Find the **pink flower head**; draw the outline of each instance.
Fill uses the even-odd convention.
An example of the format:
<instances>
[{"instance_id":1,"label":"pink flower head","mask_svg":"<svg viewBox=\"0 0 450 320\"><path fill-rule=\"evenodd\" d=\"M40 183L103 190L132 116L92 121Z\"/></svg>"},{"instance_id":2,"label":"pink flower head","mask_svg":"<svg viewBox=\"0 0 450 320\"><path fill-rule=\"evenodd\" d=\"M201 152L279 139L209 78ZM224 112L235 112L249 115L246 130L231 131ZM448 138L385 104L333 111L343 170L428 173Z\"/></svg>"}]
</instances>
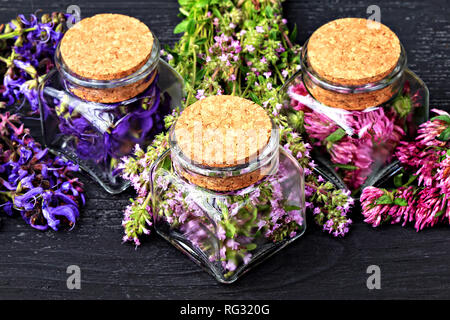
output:
<instances>
[{"instance_id":1,"label":"pink flower head","mask_svg":"<svg viewBox=\"0 0 450 320\"><path fill-rule=\"evenodd\" d=\"M232 272L236 270L236 264L232 261L231 260L227 262L225 266L225 269L230 271Z\"/></svg>"},{"instance_id":2,"label":"pink flower head","mask_svg":"<svg viewBox=\"0 0 450 320\"><path fill-rule=\"evenodd\" d=\"M255 51L255 47L252 45L246 45L246 48L249 53L251 53Z\"/></svg>"},{"instance_id":3,"label":"pink flower head","mask_svg":"<svg viewBox=\"0 0 450 320\"><path fill-rule=\"evenodd\" d=\"M200 88L197 92L196 99L201 100L205 98L207 97L203 94L205 94L205 90L201 89Z\"/></svg>"}]
</instances>

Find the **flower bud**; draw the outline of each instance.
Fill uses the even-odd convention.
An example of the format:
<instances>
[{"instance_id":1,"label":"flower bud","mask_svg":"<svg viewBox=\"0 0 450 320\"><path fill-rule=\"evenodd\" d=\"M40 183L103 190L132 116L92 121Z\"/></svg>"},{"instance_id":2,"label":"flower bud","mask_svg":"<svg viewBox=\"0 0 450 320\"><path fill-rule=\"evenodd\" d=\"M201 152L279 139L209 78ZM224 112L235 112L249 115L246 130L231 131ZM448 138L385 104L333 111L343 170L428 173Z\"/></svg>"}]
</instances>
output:
<instances>
[{"instance_id":1,"label":"flower bud","mask_svg":"<svg viewBox=\"0 0 450 320\"><path fill-rule=\"evenodd\" d=\"M12 32L13 30L10 25L9 23L7 24L6 25L4 29L4 34L6 34Z\"/></svg>"},{"instance_id":2,"label":"flower bud","mask_svg":"<svg viewBox=\"0 0 450 320\"><path fill-rule=\"evenodd\" d=\"M22 24L19 20L15 19L13 19L12 21L11 19L11 24L12 24L16 27L15 30L22 30Z\"/></svg>"},{"instance_id":3,"label":"flower bud","mask_svg":"<svg viewBox=\"0 0 450 320\"><path fill-rule=\"evenodd\" d=\"M58 14L57 12L53 12L52 15L52 23L55 24L55 25L59 23Z\"/></svg>"},{"instance_id":4,"label":"flower bud","mask_svg":"<svg viewBox=\"0 0 450 320\"><path fill-rule=\"evenodd\" d=\"M60 32L60 33L64 31L64 27L63 23L59 23L55 29L56 32Z\"/></svg>"},{"instance_id":5,"label":"flower bud","mask_svg":"<svg viewBox=\"0 0 450 320\"><path fill-rule=\"evenodd\" d=\"M41 18L41 22L44 23L48 23L52 20L51 19L49 14L43 14Z\"/></svg>"},{"instance_id":6,"label":"flower bud","mask_svg":"<svg viewBox=\"0 0 450 320\"><path fill-rule=\"evenodd\" d=\"M22 47L23 43L23 37L21 36L19 36L16 40L14 44L15 47Z\"/></svg>"},{"instance_id":7,"label":"flower bud","mask_svg":"<svg viewBox=\"0 0 450 320\"><path fill-rule=\"evenodd\" d=\"M411 112L412 108L412 102L410 97L408 96L398 96L394 101L393 106L396 111L399 115L400 117L404 117L408 115Z\"/></svg>"}]
</instances>

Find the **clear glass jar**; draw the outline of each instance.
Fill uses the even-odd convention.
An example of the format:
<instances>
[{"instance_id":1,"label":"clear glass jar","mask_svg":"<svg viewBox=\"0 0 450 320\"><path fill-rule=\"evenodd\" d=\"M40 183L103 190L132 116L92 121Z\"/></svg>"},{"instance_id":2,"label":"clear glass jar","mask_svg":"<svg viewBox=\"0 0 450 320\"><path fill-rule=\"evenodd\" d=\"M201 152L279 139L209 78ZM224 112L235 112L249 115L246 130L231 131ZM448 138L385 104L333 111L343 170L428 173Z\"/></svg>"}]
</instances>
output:
<instances>
[{"instance_id":1,"label":"clear glass jar","mask_svg":"<svg viewBox=\"0 0 450 320\"><path fill-rule=\"evenodd\" d=\"M81 77L71 72L63 62L59 45L55 56L56 68L49 73L39 86L41 125L45 145L52 151L77 163L109 193L120 193L129 186L129 182L120 177L120 172L117 168L120 158L131 153L136 143L144 147L152 142L154 136L164 129L164 116L170 113L174 107L180 105L183 94L183 81L176 71L159 58L160 46L155 36L152 51L147 61L139 70L124 78L112 80L94 80Z\"/></svg>"},{"instance_id":2,"label":"clear glass jar","mask_svg":"<svg viewBox=\"0 0 450 320\"><path fill-rule=\"evenodd\" d=\"M358 86L339 85L326 80L317 74L308 62L308 40L303 47L301 55L301 69L290 79L285 84L281 91L285 99L288 110L295 110L301 113L306 135L313 146L313 156L327 169L345 182L346 186L356 195L362 188L385 179L399 170L400 166L395 158L395 150L401 141L406 141L414 137L420 124L428 120L429 94L426 84L407 68L407 59L405 50L402 46L400 56L397 64L390 74L378 81Z\"/></svg>"},{"instance_id":3,"label":"clear glass jar","mask_svg":"<svg viewBox=\"0 0 450 320\"><path fill-rule=\"evenodd\" d=\"M170 148L155 164L152 171L152 192L154 225L157 233L177 247L216 278L220 283L232 283L252 267L298 238L304 233L306 227L303 170L295 159L279 146L279 133L274 127L268 144L260 154L246 163L231 167L209 167L195 164L184 155L176 141L174 125L170 133ZM221 185L242 187L231 191L216 191Z\"/></svg>"}]
</instances>

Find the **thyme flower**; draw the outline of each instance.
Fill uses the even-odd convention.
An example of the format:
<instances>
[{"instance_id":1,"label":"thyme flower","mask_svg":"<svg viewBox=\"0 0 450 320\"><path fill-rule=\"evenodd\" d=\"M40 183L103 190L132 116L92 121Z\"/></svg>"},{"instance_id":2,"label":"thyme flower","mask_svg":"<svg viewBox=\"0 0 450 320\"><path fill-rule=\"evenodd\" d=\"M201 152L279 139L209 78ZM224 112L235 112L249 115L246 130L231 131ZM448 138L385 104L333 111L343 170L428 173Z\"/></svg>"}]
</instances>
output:
<instances>
[{"instance_id":1,"label":"thyme flower","mask_svg":"<svg viewBox=\"0 0 450 320\"><path fill-rule=\"evenodd\" d=\"M352 220L346 216L354 202L346 190L339 190L330 183L313 173L314 164L309 155L310 147L294 129L290 120L291 115L282 112L283 103L279 90L287 78L295 73L300 67L300 46L294 44L296 37L296 28L291 32L287 29L287 21L283 19L281 2L275 1L230 0L220 1L210 0L197 3L187 1L182 3L180 11L185 19L175 27L174 33L184 33L172 49L166 46L162 54L184 79L186 92L185 107L209 95L224 94L237 95L251 100L263 106L282 131L280 145L287 145L288 149L305 169L309 208L311 212L317 207L322 213L316 221L323 229L327 222L326 232L338 236L345 235ZM146 151L137 148L133 157L122 158L123 178L130 180L139 195L131 204L142 203L150 199L150 179L149 169L158 156L168 149L168 134L160 134ZM129 212L124 214L128 222L124 224L125 238L131 240L142 235L139 226L148 227L147 221L133 219ZM166 123L168 128L176 119L178 115L170 115ZM258 228L267 228L266 224L260 221ZM232 269L235 263L227 263L227 268ZM273 233L275 229L267 229L268 234ZM302 122L301 116L296 123ZM241 259L249 259L248 255Z\"/></svg>"}]
</instances>

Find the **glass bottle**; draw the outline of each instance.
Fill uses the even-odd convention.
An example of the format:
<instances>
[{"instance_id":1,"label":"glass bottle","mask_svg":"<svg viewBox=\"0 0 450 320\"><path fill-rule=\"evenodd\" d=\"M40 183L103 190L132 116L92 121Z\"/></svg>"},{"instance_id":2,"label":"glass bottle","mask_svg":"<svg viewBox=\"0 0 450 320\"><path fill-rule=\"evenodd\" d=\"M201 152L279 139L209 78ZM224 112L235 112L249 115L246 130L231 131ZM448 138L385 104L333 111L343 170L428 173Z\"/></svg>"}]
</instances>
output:
<instances>
[{"instance_id":1,"label":"glass bottle","mask_svg":"<svg viewBox=\"0 0 450 320\"><path fill-rule=\"evenodd\" d=\"M371 82L363 82L357 85L343 84L326 78L315 70L310 62L308 40L303 46L301 54L301 69L290 79L285 84L281 91L288 109L302 113L306 134L313 146L313 156L334 175L343 180L348 188L356 195L364 187L383 181L401 169L395 157L395 149L402 141L406 141L414 137L420 124L428 120L429 100L429 92L424 82L407 67L406 53L401 43L399 57L395 66L390 72Z\"/></svg>"},{"instance_id":2,"label":"glass bottle","mask_svg":"<svg viewBox=\"0 0 450 320\"><path fill-rule=\"evenodd\" d=\"M273 124L271 136L267 145L258 156L250 159L245 163L230 167L214 167L201 165L193 162L184 154L177 141L174 124L170 132L170 150L163 154L155 164L152 171L152 192L154 225L157 233L170 242L216 278L220 283L232 283L251 268L298 238L304 233L306 227L305 212L304 177L303 170L295 159L279 145L279 133Z\"/></svg>"},{"instance_id":3,"label":"glass bottle","mask_svg":"<svg viewBox=\"0 0 450 320\"><path fill-rule=\"evenodd\" d=\"M39 87L41 126L45 144L50 150L75 162L104 188L109 193L120 193L129 186L129 182L121 178L118 166L121 157L130 154L136 143L144 147L152 142L154 136L164 129L163 117L181 104L183 93L183 81L176 71L160 58L160 46L157 38L153 36L154 41L151 53L143 66L129 76L112 80L96 80L84 78L72 72L61 57L60 44L57 48L55 58L56 68L47 75ZM115 101L109 103L97 101Z\"/></svg>"}]
</instances>

